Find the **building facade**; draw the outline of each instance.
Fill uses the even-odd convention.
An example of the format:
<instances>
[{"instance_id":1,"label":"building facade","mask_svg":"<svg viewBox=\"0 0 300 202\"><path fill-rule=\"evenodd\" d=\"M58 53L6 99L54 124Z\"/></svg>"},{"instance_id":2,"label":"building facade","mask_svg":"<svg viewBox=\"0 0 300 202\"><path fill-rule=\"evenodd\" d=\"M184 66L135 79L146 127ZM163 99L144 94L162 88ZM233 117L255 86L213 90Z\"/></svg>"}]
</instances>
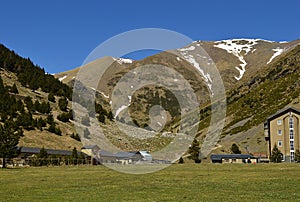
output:
<instances>
[{"instance_id":1,"label":"building facade","mask_svg":"<svg viewBox=\"0 0 300 202\"><path fill-rule=\"evenodd\" d=\"M292 107L289 107L279 111L268 118L265 123L265 138L268 144L268 154L270 157L271 152L275 145L276 145L283 155L283 162L294 162L295 154L296 150L300 150L300 134L299 127L300 111Z\"/></svg>"}]
</instances>

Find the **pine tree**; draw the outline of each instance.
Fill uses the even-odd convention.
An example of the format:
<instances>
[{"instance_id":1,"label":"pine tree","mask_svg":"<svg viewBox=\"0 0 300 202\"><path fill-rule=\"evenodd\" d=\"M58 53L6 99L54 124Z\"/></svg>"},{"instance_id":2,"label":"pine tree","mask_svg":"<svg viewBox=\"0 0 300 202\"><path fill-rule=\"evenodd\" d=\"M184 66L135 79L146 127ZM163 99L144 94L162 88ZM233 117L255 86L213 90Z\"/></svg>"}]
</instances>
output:
<instances>
[{"instance_id":1,"label":"pine tree","mask_svg":"<svg viewBox=\"0 0 300 202\"><path fill-rule=\"evenodd\" d=\"M55 127L55 132L53 132L57 135L61 136L62 135L62 131L61 131L60 127Z\"/></svg>"},{"instance_id":2,"label":"pine tree","mask_svg":"<svg viewBox=\"0 0 300 202\"><path fill-rule=\"evenodd\" d=\"M241 152L237 144L233 143L231 147L231 150L233 154L241 154Z\"/></svg>"},{"instance_id":3,"label":"pine tree","mask_svg":"<svg viewBox=\"0 0 300 202\"><path fill-rule=\"evenodd\" d=\"M200 150L199 143L197 139L194 139L190 147L189 148L188 153L191 155L187 158L194 160L196 164L197 163L200 163L201 161L200 156L199 158Z\"/></svg>"},{"instance_id":4,"label":"pine tree","mask_svg":"<svg viewBox=\"0 0 300 202\"><path fill-rule=\"evenodd\" d=\"M48 100L51 102L55 103L55 97L53 92L51 91L48 95Z\"/></svg>"},{"instance_id":5,"label":"pine tree","mask_svg":"<svg viewBox=\"0 0 300 202\"><path fill-rule=\"evenodd\" d=\"M48 159L48 154L46 150L45 150L43 146L42 148L37 156L39 164L39 166L46 166L48 164L48 160L47 157Z\"/></svg>"},{"instance_id":6,"label":"pine tree","mask_svg":"<svg viewBox=\"0 0 300 202\"><path fill-rule=\"evenodd\" d=\"M63 97L59 99L59 106L60 110L65 111L67 111L68 102L66 98L64 97Z\"/></svg>"},{"instance_id":7,"label":"pine tree","mask_svg":"<svg viewBox=\"0 0 300 202\"><path fill-rule=\"evenodd\" d=\"M17 87L15 83L14 83L12 87L11 88L11 93L18 94L19 93Z\"/></svg>"},{"instance_id":8,"label":"pine tree","mask_svg":"<svg viewBox=\"0 0 300 202\"><path fill-rule=\"evenodd\" d=\"M25 113L20 114L17 119L17 123L19 126L23 126L24 129L28 130L32 130L34 126L34 121L31 113L30 112L26 113L28 112L23 112Z\"/></svg>"},{"instance_id":9,"label":"pine tree","mask_svg":"<svg viewBox=\"0 0 300 202\"><path fill-rule=\"evenodd\" d=\"M53 122L54 123L50 124L47 130L52 133L55 133L55 123Z\"/></svg>"},{"instance_id":10,"label":"pine tree","mask_svg":"<svg viewBox=\"0 0 300 202\"><path fill-rule=\"evenodd\" d=\"M183 158L181 156L178 163L181 164L185 163L184 162Z\"/></svg>"},{"instance_id":11,"label":"pine tree","mask_svg":"<svg viewBox=\"0 0 300 202\"><path fill-rule=\"evenodd\" d=\"M72 156L73 164L76 165L77 165L78 157L78 153L76 148L75 146L72 152Z\"/></svg>"},{"instance_id":12,"label":"pine tree","mask_svg":"<svg viewBox=\"0 0 300 202\"><path fill-rule=\"evenodd\" d=\"M98 118L99 122L104 123L105 123L105 118L104 114L100 113L102 114L99 114Z\"/></svg>"},{"instance_id":13,"label":"pine tree","mask_svg":"<svg viewBox=\"0 0 300 202\"><path fill-rule=\"evenodd\" d=\"M278 149L277 145L275 144L273 148L271 153L270 160L271 162L278 163L282 162L283 156L282 152Z\"/></svg>"},{"instance_id":14,"label":"pine tree","mask_svg":"<svg viewBox=\"0 0 300 202\"><path fill-rule=\"evenodd\" d=\"M114 119L112 111L108 111L110 112L108 113L107 118L111 121Z\"/></svg>"},{"instance_id":15,"label":"pine tree","mask_svg":"<svg viewBox=\"0 0 300 202\"><path fill-rule=\"evenodd\" d=\"M78 141L80 141L80 138L78 134L77 133L75 134L73 133L69 136L72 138Z\"/></svg>"},{"instance_id":16,"label":"pine tree","mask_svg":"<svg viewBox=\"0 0 300 202\"><path fill-rule=\"evenodd\" d=\"M59 114L57 117L58 120L64 122L69 122L69 113L68 113L62 112L64 113Z\"/></svg>"},{"instance_id":17,"label":"pine tree","mask_svg":"<svg viewBox=\"0 0 300 202\"><path fill-rule=\"evenodd\" d=\"M6 159L9 159L17 155L17 145L19 141L19 138L23 135L23 131L11 120L7 120L4 124L5 125L0 124L0 157L4 158L3 159L2 166L4 168L6 168Z\"/></svg>"},{"instance_id":18,"label":"pine tree","mask_svg":"<svg viewBox=\"0 0 300 202\"><path fill-rule=\"evenodd\" d=\"M26 105L26 107L28 111L34 111L34 109L32 99L30 96L27 96L24 100L24 101Z\"/></svg>"},{"instance_id":19,"label":"pine tree","mask_svg":"<svg viewBox=\"0 0 300 202\"><path fill-rule=\"evenodd\" d=\"M51 114L50 113L47 117L47 123L50 125L54 123L55 126L53 115Z\"/></svg>"},{"instance_id":20,"label":"pine tree","mask_svg":"<svg viewBox=\"0 0 300 202\"><path fill-rule=\"evenodd\" d=\"M32 90L34 93L36 89L37 90L39 87L39 86L38 82L34 79L32 79L29 85L29 88L32 89Z\"/></svg>"}]
</instances>

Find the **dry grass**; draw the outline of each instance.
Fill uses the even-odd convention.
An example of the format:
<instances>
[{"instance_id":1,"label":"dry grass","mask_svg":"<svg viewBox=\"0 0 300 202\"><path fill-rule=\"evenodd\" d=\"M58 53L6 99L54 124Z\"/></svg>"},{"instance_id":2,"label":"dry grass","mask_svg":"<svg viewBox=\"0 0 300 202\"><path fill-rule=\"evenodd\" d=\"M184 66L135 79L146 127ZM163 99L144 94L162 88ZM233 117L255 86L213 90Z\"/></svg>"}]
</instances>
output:
<instances>
[{"instance_id":1,"label":"dry grass","mask_svg":"<svg viewBox=\"0 0 300 202\"><path fill-rule=\"evenodd\" d=\"M300 164L259 164L255 165L239 164L216 165L210 164L176 164L158 172L150 174L138 175L134 175L119 173L102 166L52 167L14 169L0 170L1 179L0 184L0 189L1 201L102 201L295 201L300 199L300 191L298 187L300 178Z\"/></svg>"}]
</instances>

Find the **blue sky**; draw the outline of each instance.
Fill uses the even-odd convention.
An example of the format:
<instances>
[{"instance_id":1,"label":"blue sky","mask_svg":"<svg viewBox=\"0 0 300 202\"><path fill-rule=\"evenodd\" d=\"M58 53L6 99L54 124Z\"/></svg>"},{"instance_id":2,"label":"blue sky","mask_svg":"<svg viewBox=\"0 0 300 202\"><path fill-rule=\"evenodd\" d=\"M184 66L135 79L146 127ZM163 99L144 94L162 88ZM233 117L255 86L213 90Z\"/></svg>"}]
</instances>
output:
<instances>
[{"instance_id":1,"label":"blue sky","mask_svg":"<svg viewBox=\"0 0 300 202\"><path fill-rule=\"evenodd\" d=\"M0 42L22 56L29 58L50 73L62 72L80 66L88 54L98 45L109 38L126 31L141 28L163 28L179 32L195 40L216 40L232 38L260 38L277 41L290 41L300 38L300 25L299 21L300 1L296 0L285 1L281 0L205 0L130 0L88 1L60 1L56 0L48 1L18 0L2 1L0 3ZM140 57L137 53L135 57Z\"/></svg>"}]
</instances>

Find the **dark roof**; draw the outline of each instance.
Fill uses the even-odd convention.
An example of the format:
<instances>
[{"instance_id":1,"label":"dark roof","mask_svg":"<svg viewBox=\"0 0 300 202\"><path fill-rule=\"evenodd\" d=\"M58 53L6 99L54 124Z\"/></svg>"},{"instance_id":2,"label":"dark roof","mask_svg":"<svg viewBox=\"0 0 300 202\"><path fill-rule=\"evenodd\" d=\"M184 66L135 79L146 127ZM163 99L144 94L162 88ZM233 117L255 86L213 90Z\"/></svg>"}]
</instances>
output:
<instances>
[{"instance_id":1,"label":"dark roof","mask_svg":"<svg viewBox=\"0 0 300 202\"><path fill-rule=\"evenodd\" d=\"M112 153L104 150L100 150L102 151L99 151L100 157L103 156L110 157L114 157L116 156Z\"/></svg>"},{"instance_id":2,"label":"dark roof","mask_svg":"<svg viewBox=\"0 0 300 202\"><path fill-rule=\"evenodd\" d=\"M213 154L210 156L211 160L216 161L221 161L223 159L246 159L250 158L252 159L256 158L251 155L247 154Z\"/></svg>"},{"instance_id":3,"label":"dark roof","mask_svg":"<svg viewBox=\"0 0 300 202\"><path fill-rule=\"evenodd\" d=\"M110 152L103 150L102 149L99 153L101 158L102 155L102 157L106 156L104 157L114 157L118 159L127 159L132 157L136 155L137 154L139 153L137 152L132 152L134 151L126 152L119 152L114 154Z\"/></svg>"},{"instance_id":4,"label":"dark roof","mask_svg":"<svg viewBox=\"0 0 300 202\"><path fill-rule=\"evenodd\" d=\"M282 109L278 111L274 114L268 117L267 119L269 122L274 119L283 115L284 114L288 113L289 112L293 112L299 115L300 115L300 111L297 109L292 107L289 107Z\"/></svg>"},{"instance_id":5,"label":"dark roof","mask_svg":"<svg viewBox=\"0 0 300 202\"><path fill-rule=\"evenodd\" d=\"M82 149L89 149L100 148L96 145L87 145L82 147L84 148Z\"/></svg>"},{"instance_id":6,"label":"dark roof","mask_svg":"<svg viewBox=\"0 0 300 202\"><path fill-rule=\"evenodd\" d=\"M135 155L135 153L129 152L119 152L115 154L116 158L129 158Z\"/></svg>"},{"instance_id":7,"label":"dark roof","mask_svg":"<svg viewBox=\"0 0 300 202\"><path fill-rule=\"evenodd\" d=\"M47 152L47 154L52 155L65 155L70 156L72 155L72 151L64 150L59 150L49 149L45 149ZM27 153L38 154L40 152L41 148L37 148L25 147L19 147L21 148L20 151L22 153ZM79 154L81 154L81 152L76 152Z\"/></svg>"}]
</instances>

